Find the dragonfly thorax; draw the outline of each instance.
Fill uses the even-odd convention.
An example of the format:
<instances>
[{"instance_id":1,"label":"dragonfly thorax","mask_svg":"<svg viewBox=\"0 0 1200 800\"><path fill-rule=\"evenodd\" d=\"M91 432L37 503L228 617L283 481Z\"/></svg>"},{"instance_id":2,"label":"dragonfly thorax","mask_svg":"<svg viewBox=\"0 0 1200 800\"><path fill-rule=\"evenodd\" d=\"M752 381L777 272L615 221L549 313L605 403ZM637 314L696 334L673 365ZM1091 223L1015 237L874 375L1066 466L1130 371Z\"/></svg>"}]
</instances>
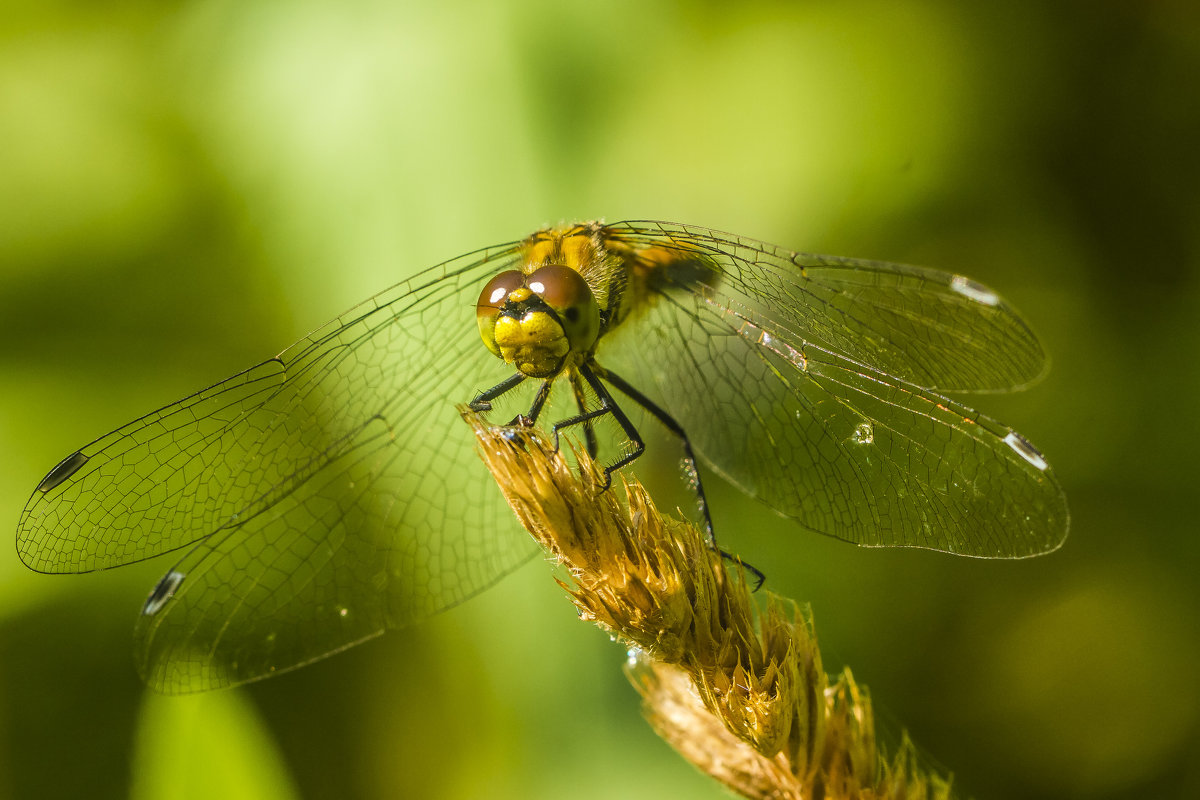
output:
<instances>
[{"instance_id":1,"label":"dragonfly thorax","mask_svg":"<svg viewBox=\"0 0 1200 800\"><path fill-rule=\"evenodd\" d=\"M562 371L573 358L577 361L587 357L594 346L600 331L600 313L598 304L585 279L575 270L565 266L549 265L535 270L528 275L518 270L505 271L495 277L484 287L477 304L477 320L482 340L492 352L527 376L538 378L552 377Z\"/></svg>"}]
</instances>

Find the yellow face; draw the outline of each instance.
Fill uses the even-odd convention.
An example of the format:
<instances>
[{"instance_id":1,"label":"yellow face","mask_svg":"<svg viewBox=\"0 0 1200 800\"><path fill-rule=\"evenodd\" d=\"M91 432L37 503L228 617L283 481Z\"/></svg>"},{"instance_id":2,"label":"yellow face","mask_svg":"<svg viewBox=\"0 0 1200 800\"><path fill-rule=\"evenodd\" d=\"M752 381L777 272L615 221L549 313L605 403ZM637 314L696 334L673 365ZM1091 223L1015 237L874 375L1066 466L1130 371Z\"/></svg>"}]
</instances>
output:
<instances>
[{"instance_id":1,"label":"yellow face","mask_svg":"<svg viewBox=\"0 0 1200 800\"><path fill-rule=\"evenodd\" d=\"M600 322L599 307L587 282L577 271L566 266L551 265L538 268L527 275L519 270L508 270L497 275L484 287L477 304L477 320L484 343L492 352L523 374L537 378L547 378L556 375L568 364L571 357L582 358L590 352L599 334Z\"/></svg>"}]
</instances>

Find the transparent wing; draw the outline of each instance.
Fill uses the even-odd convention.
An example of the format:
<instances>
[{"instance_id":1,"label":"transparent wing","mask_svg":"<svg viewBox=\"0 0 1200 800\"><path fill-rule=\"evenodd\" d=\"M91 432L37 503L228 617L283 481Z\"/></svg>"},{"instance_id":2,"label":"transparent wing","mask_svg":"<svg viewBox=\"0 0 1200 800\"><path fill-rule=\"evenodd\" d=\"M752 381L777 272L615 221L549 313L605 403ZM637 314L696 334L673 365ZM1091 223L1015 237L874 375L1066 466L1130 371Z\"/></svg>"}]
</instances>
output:
<instances>
[{"instance_id":1,"label":"transparent wing","mask_svg":"<svg viewBox=\"0 0 1200 800\"><path fill-rule=\"evenodd\" d=\"M919 267L795 252L731 234L663 222L623 222L609 227L623 241L696 253L717 269L718 278L711 290L713 299L788 341L810 343L915 385L937 391L1002 391L1020 387L1038 379L1047 367L1046 356L1035 335L1014 309L989 288L962 276Z\"/></svg>"},{"instance_id":2,"label":"transparent wing","mask_svg":"<svg viewBox=\"0 0 1200 800\"><path fill-rule=\"evenodd\" d=\"M510 372L480 344L472 312L482 279L512 259L512 245L456 259L370 300L268 362L124 427L65 459L39 486L27 505L18 530L18 550L26 564L41 571L76 572L126 564L198 542L166 576L147 602L138 630L140 667L151 684L168 691L186 691L242 682L310 661L393 627L415 621L477 593L534 552L473 452L474 442L453 407Z\"/></svg>"},{"instance_id":3,"label":"transparent wing","mask_svg":"<svg viewBox=\"0 0 1200 800\"><path fill-rule=\"evenodd\" d=\"M719 277L709 284L651 299L635 327L614 330L597 359L663 405L684 427L702 458L743 490L816 531L862 545L920 547L979 557L1026 557L1055 549L1065 537L1069 518L1063 492L1037 450L1015 432L913 382L914 377L933 383L993 388L1026 380L1042 368L1041 350L1017 315L977 283L963 286L980 299L952 290L953 275L882 264L828 260L815 290L811 273L766 247L695 229L629 228L644 243L702 252ZM783 302L797 302L798 310L784 309ZM805 257L806 263L826 263L819 257Z\"/></svg>"}]
</instances>

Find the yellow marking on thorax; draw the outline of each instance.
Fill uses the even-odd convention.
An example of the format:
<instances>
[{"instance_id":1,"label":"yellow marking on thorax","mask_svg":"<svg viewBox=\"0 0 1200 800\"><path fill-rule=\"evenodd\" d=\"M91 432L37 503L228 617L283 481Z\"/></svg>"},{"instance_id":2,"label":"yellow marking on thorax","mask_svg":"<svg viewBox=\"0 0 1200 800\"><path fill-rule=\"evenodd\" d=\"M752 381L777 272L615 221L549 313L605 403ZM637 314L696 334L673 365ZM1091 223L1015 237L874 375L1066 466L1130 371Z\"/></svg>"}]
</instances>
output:
<instances>
[{"instance_id":1,"label":"yellow marking on thorax","mask_svg":"<svg viewBox=\"0 0 1200 800\"><path fill-rule=\"evenodd\" d=\"M565 266L575 270L586 277L589 270L594 266L598 256L596 239L592 230L581 226L574 226L564 229L552 229L535 234L527 243L524 250L522 270L528 273L542 266L551 265Z\"/></svg>"},{"instance_id":2,"label":"yellow marking on thorax","mask_svg":"<svg viewBox=\"0 0 1200 800\"><path fill-rule=\"evenodd\" d=\"M611 294L614 266L605 248L601 228L592 222L541 231L531 236L524 246L520 269L527 275L541 267L549 265L565 266L578 272L587 282L601 310L607 309Z\"/></svg>"},{"instance_id":3,"label":"yellow marking on thorax","mask_svg":"<svg viewBox=\"0 0 1200 800\"><path fill-rule=\"evenodd\" d=\"M706 274L715 280L716 272L706 265L702 253L657 245L638 246L622 239L620 235L593 222L542 231L529 238L522 254L522 270L527 274L543 266L552 264L568 267L580 273L587 281L605 318L600 336L653 303L655 294L649 287L669 285L674 280L686 281Z\"/></svg>"}]
</instances>

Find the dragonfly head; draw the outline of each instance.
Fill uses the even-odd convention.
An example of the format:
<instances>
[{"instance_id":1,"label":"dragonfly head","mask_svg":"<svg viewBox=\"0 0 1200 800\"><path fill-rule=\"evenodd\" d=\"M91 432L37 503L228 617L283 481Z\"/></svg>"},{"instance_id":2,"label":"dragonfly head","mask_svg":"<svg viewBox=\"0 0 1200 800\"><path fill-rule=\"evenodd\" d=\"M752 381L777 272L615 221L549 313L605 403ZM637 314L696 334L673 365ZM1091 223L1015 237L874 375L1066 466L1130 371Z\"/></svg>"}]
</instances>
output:
<instances>
[{"instance_id":1,"label":"dragonfly head","mask_svg":"<svg viewBox=\"0 0 1200 800\"><path fill-rule=\"evenodd\" d=\"M481 293L477 305L477 320L481 336L486 346L496 355L525 375L537 378L548 378L561 371L571 355L582 356L590 351L599 335L600 323L599 305L585 279L575 270L565 266L548 265L526 274L518 270L504 271L490 280Z\"/></svg>"}]
</instances>

